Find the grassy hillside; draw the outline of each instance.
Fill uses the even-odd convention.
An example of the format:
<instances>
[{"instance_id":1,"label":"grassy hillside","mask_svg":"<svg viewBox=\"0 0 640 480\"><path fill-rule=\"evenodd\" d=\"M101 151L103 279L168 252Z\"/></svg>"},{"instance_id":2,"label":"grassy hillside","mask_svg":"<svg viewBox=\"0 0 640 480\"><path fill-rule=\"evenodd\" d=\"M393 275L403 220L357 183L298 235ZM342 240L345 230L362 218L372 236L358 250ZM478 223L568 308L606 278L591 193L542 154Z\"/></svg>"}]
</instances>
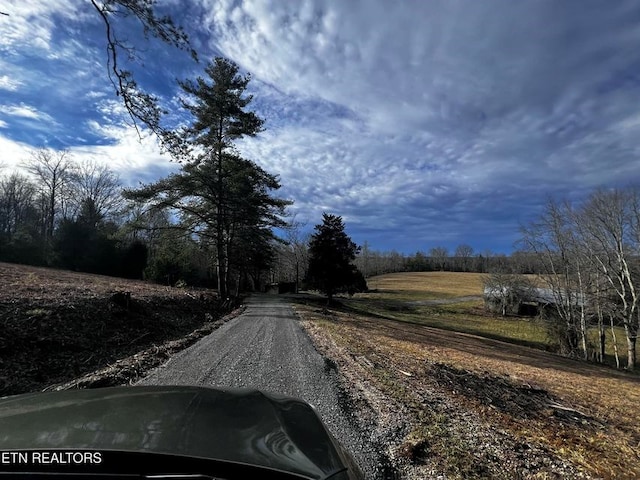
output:
<instances>
[{"instance_id":1,"label":"grassy hillside","mask_svg":"<svg viewBox=\"0 0 640 480\"><path fill-rule=\"evenodd\" d=\"M343 299L327 310L322 299L302 298L296 308L319 349L333 360L353 386L351 394L374 409L378 429L386 436L398 431L398 423L407 427L390 451L415 478L436 478L434 472L445 472L448 478L629 478L640 477L640 457L637 450L640 439L640 425L635 414L640 398L640 376L542 351L549 346L543 326L531 319L512 317L504 319L486 314L481 297L481 276L477 274L435 272L386 275L370 279L371 293Z\"/></svg>"},{"instance_id":2,"label":"grassy hillside","mask_svg":"<svg viewBox=\"0 0 640 480\"><path fill-rule=\"evenodd\" d=\"M378 276L367 279L371 293L359 295L351 300L344 299L349 306L360 312L433 327L480 335L489 338L501 340L555 352L557 348L556 340L549 335L548 325L543 321L530 317L507 316L503 318L486 311L482 297L483 288L482 281L483 274L452 272L420 272L416 273L397 273ZM626 364L626 346L623 328L616 328L617 347L622 365ZM615 365L613 357L613 341L609 330L607 330L607 359L610 365ZM593 334L593 343L597 342L595 328Z\"/></svg>"},{"instance_id":3,"label":"grassy hillside","mask_svg":"<svg viewBox=\"0 0 640 480\"><path fill-rule=\"evenodd\" d=\"M365 296L369 298L392 298L396 300L427 300L465 296L482 295L482 274L474 273L448 272L411 272L407 273L395 273L377 276L367 279L368 287L375 292Z\"/></svg>"},{"instance_id":4,"label":"grassy hillside","mask_svg":"<svg viewBox=\"0 0 640 480\"><path fill-rule=\"evenodd\" d=\"M199 328L214 328L213 320L221 317L214 291L181 289L110 277L4 263L0 263L0 396L38 390L60 382L65 382L108 366L126 357L147 350L152 352L122 365L116 373L117 379L100 378L101 384L125 381L139 374L144 364L157 362L148 358L154 352L166 355L167 346L167 342L179 339Z\"/></svg>"}]
</instances>

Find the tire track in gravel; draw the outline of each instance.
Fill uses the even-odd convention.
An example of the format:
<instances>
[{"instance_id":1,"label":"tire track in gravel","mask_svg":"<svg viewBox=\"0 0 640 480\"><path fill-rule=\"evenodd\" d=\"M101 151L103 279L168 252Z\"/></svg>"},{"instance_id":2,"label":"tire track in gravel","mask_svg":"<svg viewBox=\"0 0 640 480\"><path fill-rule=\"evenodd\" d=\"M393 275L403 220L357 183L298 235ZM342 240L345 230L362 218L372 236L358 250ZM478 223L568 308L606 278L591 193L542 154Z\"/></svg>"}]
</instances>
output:
<instances>
[{"instance_id":1,"label":"tire track in gravel","mask_svg":"<svg viewBox=\"0 0 640 480\"><path fill-rule=\"evenodd\" d=\"M347 401L337 373L315 348L306 333L302 330L290 305L278 297L265 295L255 295L249 299L246 311L187 349L177 354L162 366L150 372L139 384L148 385L196 385L229 388L252 388L303 399L314 406L331 432L354 456L368 479L389 479L385 459L379 449L363 431L359 429L353 418L354 413Z\"/></svg>"}]
</instances>

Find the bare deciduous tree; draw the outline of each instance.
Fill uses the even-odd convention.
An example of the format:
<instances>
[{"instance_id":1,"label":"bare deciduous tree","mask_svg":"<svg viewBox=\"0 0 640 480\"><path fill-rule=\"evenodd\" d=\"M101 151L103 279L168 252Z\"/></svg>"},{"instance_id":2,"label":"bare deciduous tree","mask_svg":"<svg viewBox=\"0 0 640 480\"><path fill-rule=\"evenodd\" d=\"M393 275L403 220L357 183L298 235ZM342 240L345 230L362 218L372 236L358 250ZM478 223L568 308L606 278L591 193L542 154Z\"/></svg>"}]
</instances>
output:
<instances>
[{"instance_id":1,"label":"bare deciduous tree","mask_svg":"<svg viewBox=\"0 0 640 480\"><path fill-rule=\"evenodd\" d=\"M589 257L605 278L617 296L619 314L622 319L627 339L627 369L633 369L636 362L636 340L640 325L639 310L640 293L637 260L639 251L640 215L640 200L638 190L626 190L599 191L592 195L582 211L581 226L585 239L585 245L589 252Z\"/></svg>"},{"instance_id":2,"label":"bare deciduous tree","mask_svg":"<svg viewBox=\"0 0 640 480\"><path fill-rule=\"evenodd\" d=\"M585 284L583 263L580 254L573 221L574 217L569 203L561 204L550 201L540 219L522 230L523 235L522 240L525 246L539 255L543 270L541 277L548 287L553 297L553 306L558 316L564 323L564 327L561 331L561 348L567 355L576 356L582 351L582 356L587 356L585 313Z\"/></svg>"},{"instance_id":3,"label":"bare deciduous tree","mask_svg":"<svg viewBox=\"0 0 640 480\"><path fill-rule=\"evenodd\" d=\"M71 160L69 152L65 150L59 151L43 148L33 152L29 160L25 162L24 167L33 175L42 195L43 205L43 232L46 240L50 242L53 236L56 220L63 203L62 194L69 183L75 166Z\"/></svg>"},{"instance_id":4,"label":"bare deciduous tree","mask_svg":"<svg viewBox=\"0 0 640 480\"><path fill-rule=\"evenodd\" d=\"M493 273L482 277L482 281L484 290L485 303L489 309L498 311L503 317L510 313L517 314L521 304L531 300L534 295L534 284L526 277L521 275L505 273Z\"/></svg>"},{"instance_id":5,"label":"bare deciduous tree","mask_svg":"<svg viewBox=\"0 0 640 480\"><path fill-rule=\"evenodd\" d=\"M446 261L448 257L448 251L446 247L434 247L429 250L429 254L432 258L437 266L438 269L442 271L445 269Z\"/></svg>"},{"instance_id":6,"label":"bare deciduous tree","mask_svg":"<svg viewBox=\"0 0 640 480\"><path fill-rule=\"evenodd\" d=\"M474 253L474 249L470 245L466 244L457 245L454 255L459 263L459 266L461 270L466 272L470 266L470 260Z\"/></svg>"},{"instance_id":7,"label":"bare deciduous tree","mask_svg":"<svg viewBox=\"0 0 640 480\"><path fill-rule=\"evenodd\" d=\"M114 213L123 206L123 200L121 194L121 184L119 176L105 165L100 164L93 160L86 160L78 163L77 167L73 173L72 177L75 193L76 206L79 210L81 203L87 200L91 201L100 217L106 217Z\"/></svg>"},{"instance_id":8,"label":"bare deciduous tree","mask_svg":"<svg viewBox=\"0 0 640 480\"><path fill-rule=\"evenodd\" d=\"M636 341L640 326L640 266L638 260L640 253L640 190L631 188L622 190L598 191L591 195L581 207L573 208L569 203L559 204L550 202L540 220L523 229L523 243L532 251L537 253L543 268L542 278L547 282L554 296L554 305L560 318L564 320L566 345L571 353L581 351L585 358L589 357L588 330L595 324L598 329L598 348L592 356L604 360L606 338L605 319L609 321L617 363L619 364L615 332L615 327L620 322L624 328L627 342L627 369L634 369L636 361Z\"/></svg>"},{"instance_id":9,"label":"bare deciduous tree","mask_svg":"<svg viewBox=\"0 0 640 480\"><path fill-rule=\"evenodd\" d=\"M7 177L0 180L0 234L9 239L15 234L19 226L25 223L26 217L30 208L33 208L36 191L35 186L30 182L28 178L17 173L13 173Z\"/></svg>"},{"instance_id":10,"label":"bare deciduous tree","mask_svg":"<svg viewBox=\"0 0 640 480\"><path fill-rule=\"evenodd\" d=\"M284 248L284 266L288 273L286 276L288 281L295 281L296 287L296 294L299 288L301 279L306 277L309 260L309 256L308 247L311 234L303 232L306 223L298 221L297 222L294 217L285 230L286 234L286 244Z\"/></svg>"}]
</instances>

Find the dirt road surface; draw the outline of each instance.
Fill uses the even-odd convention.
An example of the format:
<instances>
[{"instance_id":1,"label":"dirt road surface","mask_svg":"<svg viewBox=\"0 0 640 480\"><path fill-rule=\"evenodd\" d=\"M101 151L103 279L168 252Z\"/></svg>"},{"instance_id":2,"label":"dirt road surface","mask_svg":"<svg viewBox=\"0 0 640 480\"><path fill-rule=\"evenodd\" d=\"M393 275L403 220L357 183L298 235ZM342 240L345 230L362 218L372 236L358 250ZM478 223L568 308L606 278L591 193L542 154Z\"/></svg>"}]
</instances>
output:
<instances>
[{"instance_id":1,"label":"dirt road surface","mask_svg":"<svg viewBox=\"0 0 640 480\"><path fill-rule=\"evenodd\" d=\"M152 385L181 384L234 388L254 388L303 399L315 406L325 423L334 435L354 456L368 479L387 478L379 450L359 429L341 389L336 371L315 349L307 336L302 330L289 304L274 296L256 295L249 298L246 311L194 345L176 355L162 366L150 372L139 384Z\"/></svg>"}]
</instances>

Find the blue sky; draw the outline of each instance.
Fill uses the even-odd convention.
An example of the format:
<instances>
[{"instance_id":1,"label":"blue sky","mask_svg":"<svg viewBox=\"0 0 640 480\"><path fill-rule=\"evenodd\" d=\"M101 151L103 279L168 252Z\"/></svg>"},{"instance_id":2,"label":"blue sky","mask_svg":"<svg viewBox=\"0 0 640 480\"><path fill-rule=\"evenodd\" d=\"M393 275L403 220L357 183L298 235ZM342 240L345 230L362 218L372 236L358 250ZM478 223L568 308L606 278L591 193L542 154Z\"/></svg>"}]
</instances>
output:
<instances>
[{"instance_id":1,"label":"blue sky","mask_svg":"<svg viewBox=\"0 0 640 480\"><path fill-rule=\"evenodd\" d=\"M251 74L255 110L266 119L264 133L238 144L242 153L282 179L281 196L294 200L292 212L311 229L325 211L343 216L349 233L358 244L367 241L373 249L410 253L438 246L470 245L477 251L511 252L521 224L534 220L549 197L579 200L595 189L639 184L640 172L640 5L637 1L543 0L427 0L277 0L203 0L189 1L167 0L158 2L189 32L202 61L196 65L185 53L156 42L144 43L132 25L125 25L127 38L144 48L133 68L141 85L159 96L179 122L177 79L193 78L203 72L205 62L217 55L227 56ZM0 35L0 162L4 174L18 167L33 147L68 148L76 159L89 158L108 163L128 185L151 181L178 169L159 150L152 135L139 141L107 79L104 30L89 0L49 1L10 0L0 3Z\"/></svg>"}]
</instances>

